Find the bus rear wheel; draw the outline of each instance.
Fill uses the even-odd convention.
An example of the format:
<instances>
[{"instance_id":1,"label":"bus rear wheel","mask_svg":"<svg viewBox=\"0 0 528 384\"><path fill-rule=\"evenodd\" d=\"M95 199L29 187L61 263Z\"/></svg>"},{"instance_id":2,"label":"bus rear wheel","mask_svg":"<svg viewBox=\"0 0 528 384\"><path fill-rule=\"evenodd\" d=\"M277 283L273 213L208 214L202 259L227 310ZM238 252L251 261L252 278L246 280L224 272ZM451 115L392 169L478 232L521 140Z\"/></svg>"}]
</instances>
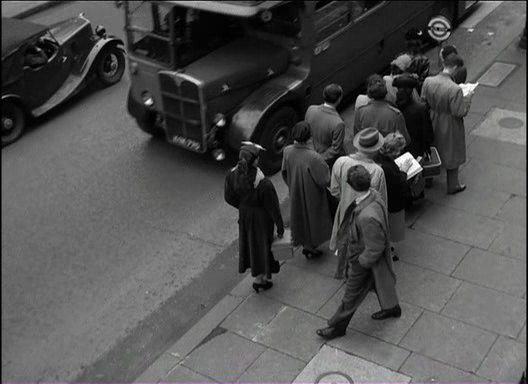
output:
<instances>
[{"instance_id":1,"label":"bus rear wheel","mask_svg":"<svg viewBox=\"0 0 528 384\"><path fill-rule=\"evenodd\" d=\"M256 141L267 150L261 153L259 166L266 175L271 175L279 171L282 165L282 157L284 148L288 145L292 143L291 134L291 130L294 124L298 122L298 113L291 107L287 106L283 106L271 113L263 122Z\"/></svg>"}]
</instances>

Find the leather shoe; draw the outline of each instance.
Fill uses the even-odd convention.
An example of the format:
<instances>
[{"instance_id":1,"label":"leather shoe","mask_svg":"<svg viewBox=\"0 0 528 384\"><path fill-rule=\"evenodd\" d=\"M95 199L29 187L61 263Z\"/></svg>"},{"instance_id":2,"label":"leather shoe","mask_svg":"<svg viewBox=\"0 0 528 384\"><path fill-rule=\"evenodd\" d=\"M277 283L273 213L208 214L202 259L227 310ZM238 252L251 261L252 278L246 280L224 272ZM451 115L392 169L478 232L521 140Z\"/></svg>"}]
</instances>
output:
<instances>
[{"instance_id":1,"label":"leather shoe","mask_svg":"<svg viewBox=\"0 0 528 384\"><path fill-rule=\"evenodd\" d=\"M401 317L401 307L397 304L396 306L390 309L384 310L379 311L371 315L372 319L377 320L382 320L387 318L392 317L398 318Z\"/></svg>"},{"instance_id":2,"label":"leather shoe","mask_svg":"<svg viewBox=\"0 0 528 384\"><path fill-rule=\"evenodd\" d=\"M346 333L346 329L342 329L334 327L326 327L328 328L324 328L316 330L316 334L321 337L327 340L330 340L339 337L344 336Z\"/></svg>"},{"instance_id":3,"label":"leather shoe","mask_svg":"<svg viewBox=\"0 0 528 384\"><path fill-rule=\"evenodd\" d=\"M453 190L449 191L446 193L452 195L455 194L462 192L466 189L466 185L463 184L458 186Z\"/></svg>"}]
</instances>

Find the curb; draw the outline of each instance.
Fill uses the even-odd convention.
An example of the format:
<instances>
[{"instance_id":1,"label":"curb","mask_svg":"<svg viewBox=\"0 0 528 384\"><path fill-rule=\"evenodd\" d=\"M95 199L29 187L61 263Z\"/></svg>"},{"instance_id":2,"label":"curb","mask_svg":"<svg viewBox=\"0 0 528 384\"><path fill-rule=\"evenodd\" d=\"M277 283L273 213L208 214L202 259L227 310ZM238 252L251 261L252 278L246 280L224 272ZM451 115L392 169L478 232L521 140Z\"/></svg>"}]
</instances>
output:
<instances>
[{"instance_id":1,"label":"curb","mask_svg":"<svg viewBox=\"0 0 528 384\"><path fill-rule=\"evenodd\" d=\"M43 11L59 5L63 5L71 2L73 1L70 1L51 0L49 1L43 1L42 3L21 12L10 17L18 19L22 19L26 18Z\"/></svg>"}]
</instances>

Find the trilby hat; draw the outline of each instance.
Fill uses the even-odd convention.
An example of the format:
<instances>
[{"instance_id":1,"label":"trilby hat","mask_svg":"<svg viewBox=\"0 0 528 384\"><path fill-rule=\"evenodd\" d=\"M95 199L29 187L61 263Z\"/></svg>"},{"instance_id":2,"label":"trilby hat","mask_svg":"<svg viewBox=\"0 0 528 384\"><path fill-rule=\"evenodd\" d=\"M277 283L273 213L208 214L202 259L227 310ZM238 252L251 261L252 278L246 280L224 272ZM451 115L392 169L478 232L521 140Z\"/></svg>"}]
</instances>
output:
<instances>
[{"instance_id":1,"label":"trilby hat","mask_svg":"<svg viewBox=\"0 0 528 384\"><path fill-rule=\"evenodd\" d=\"M384 139L380 132L376 128L370 127L364 129L357 133L353 140L353 144L355 148L362 152L369 153L378 152L383 145Z\"/></svg>"}]
</instances>

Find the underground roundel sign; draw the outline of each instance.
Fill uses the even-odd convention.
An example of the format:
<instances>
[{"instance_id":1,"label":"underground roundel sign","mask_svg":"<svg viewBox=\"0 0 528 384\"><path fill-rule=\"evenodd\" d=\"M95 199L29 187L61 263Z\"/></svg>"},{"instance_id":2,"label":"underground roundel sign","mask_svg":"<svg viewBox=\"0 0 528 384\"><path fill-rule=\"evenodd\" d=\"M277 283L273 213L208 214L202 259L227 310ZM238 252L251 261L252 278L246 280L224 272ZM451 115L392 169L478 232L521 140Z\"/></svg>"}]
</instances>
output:
<instances>
[{"instance_id":1,"label":"underground roundel sign","mask_svg":"<svg viewBox=\"0 0 528 384\"><path fill-rule=\"evenodd\" d=\"M451 34L452 28L451 23L446 17L438 15L434 17L429 21L428 26L428 33L431 38L439 42L447 40Z\"/></svg>"}]
</instances>

